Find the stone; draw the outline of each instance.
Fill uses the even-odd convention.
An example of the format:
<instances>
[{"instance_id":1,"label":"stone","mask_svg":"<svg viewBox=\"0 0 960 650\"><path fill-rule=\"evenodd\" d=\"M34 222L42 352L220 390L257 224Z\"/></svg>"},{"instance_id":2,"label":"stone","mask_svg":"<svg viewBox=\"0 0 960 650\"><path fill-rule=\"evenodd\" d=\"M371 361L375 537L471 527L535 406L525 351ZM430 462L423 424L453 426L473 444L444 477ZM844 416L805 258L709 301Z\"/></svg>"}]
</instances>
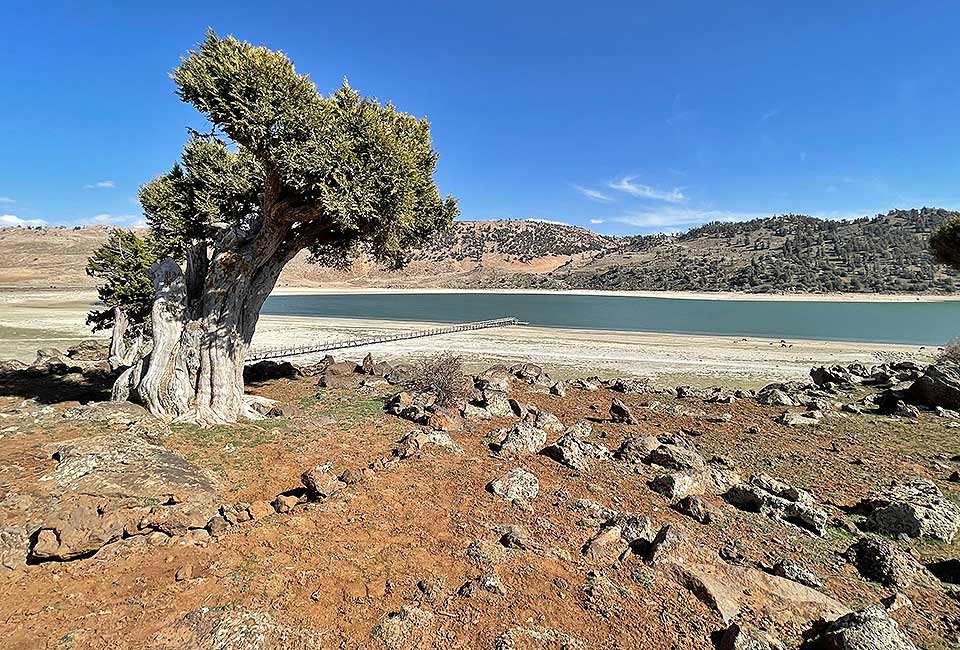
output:
<instances>
[{"instance_id":1,"label":"stone","mask_svg":"<svg viewBox=\"0 0 960 650\"><path fill-rule=\"evenodd\" d=\"M613 398L609 411L610 420L613 422L631 425L635 425L637 421L627 406L619 398Z\"/></svg>"},{"instance_id":2,"label":"stone","mask_svg":"<svg viewBox=\"0 0 960 650\"><path fill-rule=\"evenodd\" d=\"M281 513L288 513L292 511L292 509L300 503L299 498L293 495L278 495L274 501L273 504L275 511Z\"/></svg>"},{"instance_id":3,"label":"stone","mask_svg":"<svg viewBox=\"0 0 960 650\"><path fill-rule=\"evenodd\" d=\"M783 645L766 632L760 630L756 627L744 624L732 623L718 634L719 638L715 645L716 650L783 650Z\"/></svg>"},{"instance_id":4,"label":"stone","mask_svg":"<svg viewBox=\"0 0 960 650\"><path fill-rule=\"evenodd\" d=\"M192 565L188 564L178 568L175 574L175 580L178 582L189 580L193 577L193 570Z\"/></svg>"},{"instance_id":5,"label":"stone","mask_svg":"<svg viewBox=\"0 0 960 650\"><path fill-rule=\"evenodd\" d=\"M260 383L285 378L294 378L300 375L299 370L293 363L286 361L263 360L252 364L246 365L243 370L243 377L246 384Z\"/></svg>"},{"instance_id":6,"label":"stone","mask_svg":"<svg viewBox=\"0 0 960 650\"><path fill-rule=\"evenodd\" d=\"M701 497L694 495L690 495L684 497L671 507L677 511L702 524L708 525L713 521L716 515L715 509Z\"/></svg>"},{"instance_id":7,"label":"stone","mask_svg":"<svg viewBox=\"0 0 960 650\"><path fill-rule=\"evenodd\" d=\"M693 494L702 494L704 490L701 474L684 471L678 471L659 476L650 481L648 485L654 491L671 500L686 497Z\"/></svg>"},{"instance_id":8,"label":"stone","mask_svg":"<svg viewBox=\"0 0 960 650\"><path fill-rule=\"evenodd\" d=\"M866 512L866 529L879 533L892 536L903 534L912 537L936 539L947 542L952 542L960 526L960 509L947 499L933 482L919 477L903 481L895 481L880 494L861 502L859 509Z\"/></svg>"},{"instance_id":9,"label":"stone","mask_svg":"<svg viewBox=\"0 0 960 650\"><path fill-rule=\"evenodd\" d=\"M487 388L482 390L482 404L492 416L501 418L514 416L514 412L506 392Z\"/></svg>"},{"instance_id":10,"label":"stone","mask_svg":"<svg viewBox=\"0 0 960 650\"><path fill-rule=\"evenodd\" d=\"M830 622L820 621L803 633L804 641L800 650L917 650L916 646L906 636L881 605L872 605L862 610L850 613Z\"/></svg>"},{"instance_id":11,"label":"stone","mask_svg":"<svg viewBox=\"0 0 960 650\"><path fill-rule=\"evenodd\" d=\"M788 558L784 558L771 568L771 574L802 584L815 589L824 589L824 585L820 579L810 570L798 563Z\"/></svg>"},{"instance_id":12,"label":"stone","mask_svg":"<svg viewBox=\"0 0 960 650\"><path fill-rule=\"evenodd\" d=\"M480 420L487 420L492 419L493 415L485 408L468 403L463 407L462 412L464 419L469 421Z\"/></svg>"},{"instance_id":13,"label":"stone","mask_svg":"<svg viewBox=\"0 0 960 650\"><path fill-rule=\"evenodd\" d=\"M324 633L312 629L286 626L278 623L267 613L249 610L234 606L217 606L197 609L190 612L159 636L160 641L150 644L156 650L173 650L179 648L193 648L207 650L278 650L282 648L319 648L326 644Z\"/></svg>"},{"instance_id":14,"label":"stone","mask_svg":"<svg viewBox=\"0 0 960 650\"><path fill-rule=\"evenodd\" d=\"M651 452L662 444L660 440L650 434L639 438L631 437L626 437L614 455L617 460L621 460L633 463L638 463L645 462Z\"/></svg>"},{"instance_id":15,"label":"stone","mask_svg":"<svg viewBox=\"0 0 960 650\"><path fill-rule=\"evenodd\" d=\"M758 474L751 477L750 482L733 485L723 497L732 505L749 512L756 512L798 527L817 536L824 536L830 516L824 511L816 507L813 497L810 493L794 487L787 483L763 474Z\"/></svg>"},{"instance_id":16,"label":"stone","mask_svg":"<svg viewBox=\"0 0 960 650\"><path fill-rule=\"evenodd\" d=\"M566 396L566 387L564 382L559 381L550 386L550 394L558 396L562 398Z\"/></svg>"},{"instance_id":17,"label":"stone","mask_svg":"<svg viewBox=\"0 0 960 650\"><path fill-rule=\"evenodd\" d=\"M306 489L308 498L313 501L320 501L332 496L341 490L346 485L336 476L330 471L328 467L319 466L312 469L304 471L301 476L301 481Z\"/></svg>"},{"instance_id":18,"label":"stone","mask_svg":"<svg viewBox=\"0 0 960 650\"><path fill-rule=\"evenodd\" d=\"M886 586L902 589L910 585L914 579L919 569L918 563L910 556L902 552L890 541L873 537L863 537L851 546L847 551L846 556L864 578L874 581Z\"/></svg>"},{"instance_id":19,"label":"stone","mask_svg":"<svg viewBox=\"0 0 960 650\"><path fill-rule=\"evenodd\" d=\"M602 459L610 457L610 452L605 446L578 438L566 432L558 440L542 449L540 453L558 462L571 469L578 471L586 471L589 467L590 459Z\"/></svg>"},{"instance_id":20,"label":"stone","mask_svg":"<svg viewBox=\"0 0 960 650\"><path fill-rule=\"evenodd\" d=\"M224 516L218 515L211 518L208 523L206 528L212 536L216 537L227 531L231 526Z\"/></svg>"},{"instance_id":21,"label":"stone","mask_svg":"<svg viewBox=\"0 0 960 650\"><path fill-rule=\"evenodd\" d=\"M546 442L547 436L546 432L526 422L520 422L510 428L499 431L503 438L497 445L497 453L501 455L512 455L530 453L535 453L542 448Z\"/></svg>"},{"instance_id":22,"label":"stone","mask_svg":"<svg viewBox=\"0 0 960 650\"><path fill-rule=\"evenodd\" d=\"M27 556L30 548L30 542L29 537L23 528L8 525L0 527L0 572L17 570L25 568Z\"/></svg>"},{"instance_id":23,"label":"stone","mask_svg":"<svg viewBox=\"0 0 960 650\"><path fill-rule=\"evenodd\" d=\"M608 383L608 389L626 394L638 394L647 392L651 389L645 380L640 379L620 378L616 378Z\"/></svg>"},{"instance_id":24,"label":"stone","mask_svg":"<svg viewBox=\"0 0 960 650\"><path fill-rule=\"evenodd\" d=\"M819 423L823 416L822 412L816 411L810 411L799 413L785 411L775 420L780 424L792 427L801 426L814 425Z\"/></svg>"},{"instance_id":25,"label":"stone","mask_svg":"<svg viewBox=\"0 0 960 650\"><path fill-rule=\"evenodd\" d=\"M622 529L618 526L607 526L587 542L583 549L583 554L591 559L608 563L615 563L629 548L629 544L622 536Z\"/></svg>"},{"instance_id":26,"label":"stone","mask_svg":"<svg viewBox=\"0 0 960 650\"><path fill-rule=\"evenodd\" d=\"M276 512L271 504L264 500L256 500L250 504L247 510L253 520L259 520L271 515Z\"/></svg>"},{"instance_id":27,"label":"stone","mask_svg":"<svg viewBox=\"0 0 960 650\"><path fill-rule=\"evenodd\" d=\"M650 452L646 459L647 463L664 467L668 469L683 470L699 470L704 468L705 464L703 457L695 451L670 444L661 444Z\"/></svg>"},{"instance_id":28,"label":"stone","mask_svg":"<svg viewBox=\"0 0 960 650\"><path fill-rule=\"evenodd\" d=\"M464 450L446 432L433 430L425 428L421 428L408 433L395 443L392 450L393 456L402 459L418 456L436 450L447 453L462 454Z\"/></svg>"},{"instance_id":29,"label":"stone","mask_svg":"<svg viewBox=\"0 0 960 650\"><path fill-rule=\"evenodd\" d=\"M829 367L823 366L815 367L810 370L810 375L814 384L821 387L833 384L844 385L850 385L857 382L860 378L853 375L846 367L839 365L834 365Z\"/></svg>"},{"instance_id":30,"label":"stone","mask_svg":"<svg viewBox=\"0 0 960 650\"><path fill-rule=\"evenodd\" d=\"M952 362L942 362L929 366L907 391L909 398L912 402L932 407L938 406L947 409L960 410L960 365Z\"/></svg>"},{"instance_id":31,"label":"stone","mask_svg":"<svg viewBox=\"0 0 960 650\"><path fill-rule=\"evenodd\" d=\"M756 399L759 404L770 406L796 406L795 401L785 392L777 388L763 388L757 394Z\"/></svg>"},{"instance_id":32,"label":"stone","mask_svg":"<svg viewBox=\"0 0 960 650\"><path fill-rule=\"evenodd\" d=\"M527 409L524 421L548 433L557 433L564 431L565 427L557 417L551 412L532 406Z\"/></svg>"},{"instance_id":33,"label":"stone","mask_svg":"<svg viewBox=\"0 0 960 650\"><path fill-rule=\"evenodd\" d=\"M514 468L504 476L489 483L487 489L494 494L509 501L529 503L535 499L539 492L539 483L535 475L520 468Z\"/></svg>"}]
</instances>

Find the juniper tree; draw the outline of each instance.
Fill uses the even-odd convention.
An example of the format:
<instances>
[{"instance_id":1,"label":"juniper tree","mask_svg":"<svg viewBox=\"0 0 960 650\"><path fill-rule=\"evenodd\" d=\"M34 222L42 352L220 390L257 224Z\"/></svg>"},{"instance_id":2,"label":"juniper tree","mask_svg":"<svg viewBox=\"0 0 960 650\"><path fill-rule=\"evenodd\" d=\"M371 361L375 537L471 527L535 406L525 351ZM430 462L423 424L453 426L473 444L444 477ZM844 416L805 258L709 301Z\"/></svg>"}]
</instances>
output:
<instances>
[{"instance_id":1,"label":"juniper tree","mask_svg":"<svg viewBox=\"0 0 960 650\"><path fill-rule=\"evenodd\" d=\"M454 198L441 198L433 179L437 156L431 144L429 123L360 95L345 82L333 95L322 96L307 75L300 75L286 55L208 31L205 39L172 73L180 98L196 107L214 127L211 134L194 133L184 148L180 162L141 188L140 199L154 243L166 256L150 267L153 295L151 310L152 351L123 373L114 388L114 398L139 400L158 416L207 424L229 422L252 414L244 400L242 368L264 302L286 264L306 248L320 264L343 266L359 248L388 267L399 267L434 234L449 227L458 210Z\"/></svg>"}]
</instances>

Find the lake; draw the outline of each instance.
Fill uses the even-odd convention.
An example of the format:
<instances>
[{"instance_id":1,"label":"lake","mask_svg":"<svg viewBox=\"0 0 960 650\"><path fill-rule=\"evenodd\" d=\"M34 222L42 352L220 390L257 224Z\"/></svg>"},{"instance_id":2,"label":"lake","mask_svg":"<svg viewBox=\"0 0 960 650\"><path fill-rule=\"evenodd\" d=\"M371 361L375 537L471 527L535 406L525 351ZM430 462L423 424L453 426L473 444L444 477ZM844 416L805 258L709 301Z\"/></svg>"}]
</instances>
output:
<instances>
[{"instance_id":1,"label":"lake","mask_svg":"<svg viewBox=\"0 0 960 650\"><path fill-rule=\"evenodd\" d=\"M715 300L595 295L494 293L352 293L270 296L263 309L263 314L454 323L512 316L538 327L632 331L708 335L764 337L778 339L791 338L928 345L941 345L960 334L960 301L924 302L871 302L747 300Z\"/></svg>"}]
</instances>

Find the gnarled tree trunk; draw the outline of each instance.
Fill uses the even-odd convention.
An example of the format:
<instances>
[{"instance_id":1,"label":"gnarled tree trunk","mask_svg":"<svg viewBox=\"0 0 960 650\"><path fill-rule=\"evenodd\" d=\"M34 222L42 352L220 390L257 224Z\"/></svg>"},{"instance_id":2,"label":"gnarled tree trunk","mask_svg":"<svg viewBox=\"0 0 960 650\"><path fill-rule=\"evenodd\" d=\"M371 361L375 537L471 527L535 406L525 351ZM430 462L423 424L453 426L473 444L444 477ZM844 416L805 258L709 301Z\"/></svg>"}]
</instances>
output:
<instances>
[{"instance_id":1,"label":"gnarled tree trunk","mask_svg":"<svg viewBox=\"0 0 960 650\"><path fill-rule=\"evenodd\" d=\"M213 250L198 247L188 253L185 273L173 259L165 259L151 268L155 297L151 315L153 345L149 353L136 361L118 378L113 391L113 399L138 401L157 416L167 420L195 422L204 425L233 422L243 417L258 418L245 399L243 383L244 361L252 339L263 303L274 287L284 266L309 242L318 227L267 227L257 224L254 234L235 228L222 234Z\"/></svg>"}]
</instances>

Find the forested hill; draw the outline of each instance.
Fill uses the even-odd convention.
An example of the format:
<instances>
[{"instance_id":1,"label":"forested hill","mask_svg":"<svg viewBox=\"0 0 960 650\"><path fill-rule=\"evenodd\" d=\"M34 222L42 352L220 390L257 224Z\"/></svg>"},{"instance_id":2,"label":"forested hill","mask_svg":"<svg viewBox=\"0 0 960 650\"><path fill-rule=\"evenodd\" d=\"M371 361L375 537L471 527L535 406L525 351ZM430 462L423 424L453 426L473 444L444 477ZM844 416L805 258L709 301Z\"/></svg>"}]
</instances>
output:
<instances>
[{"instance_id":1,"label":"forested hill","mask_svg":"<svg viewBox=\"0 0 960 650\"><path fill-rule=\"evenodd\" d=\"M954 293L960 286L960 275L934 264L926 246L932 229L955 212L927 208L895 211L874 217L847 221L824 220L800 215L786 215L735 223L711 223L674 236L610 237L577 227L539 221L458 221L452 231L424 250L416 252L409 267L399 272L387 272L366 260L358 260L348 272L337 272L311 265L305 254L290 264L281 278L281 286L508 288L786 292ZM82 271L87 255L107 237L108 229L0 228L0 286L93 286Z\"/></svg>"}]
</instances>

